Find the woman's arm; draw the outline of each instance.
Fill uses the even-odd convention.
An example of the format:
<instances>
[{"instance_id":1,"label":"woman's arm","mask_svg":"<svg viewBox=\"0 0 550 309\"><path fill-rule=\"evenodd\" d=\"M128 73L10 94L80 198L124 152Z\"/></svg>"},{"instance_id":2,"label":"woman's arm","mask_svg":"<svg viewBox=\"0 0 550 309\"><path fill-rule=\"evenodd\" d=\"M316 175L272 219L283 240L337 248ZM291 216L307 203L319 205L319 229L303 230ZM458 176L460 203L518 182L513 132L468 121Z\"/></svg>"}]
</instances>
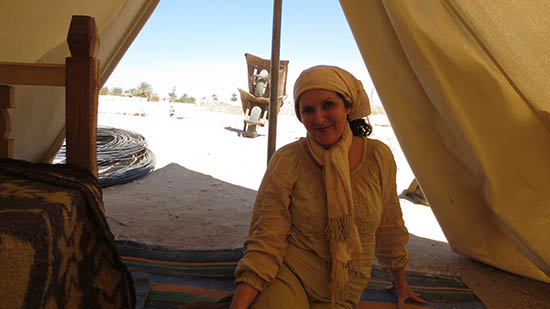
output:
<instances>
[{"instance_id":1,"label":"woman's arm","mask_svg":"<svg viewBox=\"0 0 550 309\"><path fill-rule=\"evenodd\" d=\"M235 271L236 282L238 286L237 294L235 294L235 305L248 306L253 302L256 295L264 289L276 276L282 266L288 243L287 238L291 230L290 198L296 178L295 159L288 147L282 147L271 159L257 194L250 225L249 234L244 246L244 255L240 260Z\"/></svg>"},{"instance_id":2,"label":"woman's arm","mask_svg":"<svg viewBox=\"0 0 550 309\"><path fill-rule=\"evenodd\" d=\"M426 303L418 294L412 291L406 279L405 266L409 259L408 253L405 246L408 241L409 235L404 223L396 188L396 164L390 149L384 145L380 150L378 158L378 162L380 167L382 191L382 216L380 224L376 233L376 253L377 257L386 267L391 269L392 275L392 285L390 289L395 289L398 297L398 309L404 308L405 301L410 298L420 303Z\"/></svg>"},{"instance_id":3,"label":"woman's arm","mask_svg":"<svg viewBox=\"0 0 550 309\"><path fill-rule=\"evenodd\" d=\"M259 292L256 288L246 283L238 284L229 309L244 309L249 308L254 301Z\"/></svg>"},{"instance_id":4,"label":"woman's arm","mask_svg":"<svg viewBox=\"0 0 550 309\"><path fill-rule=\"evenodd\" d=\"M405 270L406 268L403 267L392 270L392 285L389 289L396 291L398 297L398 301L397 308L400 309L404 308L404 304L406 300L410 298L417 302L422 303L426 303L426 301L420 298L420 294L418 294L412 291L406 279Z\"/></svg>"},{"instance_id":5,"label":"woman's arm","mask_svg":"<svg viewBox=\"0 0 550 309\"><path fill-rule=\"evenodd\" d=\"M403 268L408 263L409 257L408 253L405 247L409 238L409 233L405 226L402 215L399 199L397 195L396 180L396 174L397 168L391 150L384 144L380 143L375 151L377 162L379 167L382 205L382 209L381 220L376 232L376 257L386 268L393 269Z\"/></svg>"}]
</instances>

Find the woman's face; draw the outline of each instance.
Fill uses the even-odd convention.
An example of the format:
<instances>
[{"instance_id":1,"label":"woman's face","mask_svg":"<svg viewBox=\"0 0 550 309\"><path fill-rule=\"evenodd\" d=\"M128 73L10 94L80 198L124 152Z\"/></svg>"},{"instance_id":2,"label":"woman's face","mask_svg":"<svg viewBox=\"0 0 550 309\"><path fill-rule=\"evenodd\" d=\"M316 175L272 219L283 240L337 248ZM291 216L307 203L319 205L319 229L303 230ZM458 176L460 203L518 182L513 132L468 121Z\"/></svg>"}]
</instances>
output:
<instances>
[{"instance_id":1,"label":"woman's face","mask_svg":"<svg viewBox=\"0 0 550 309\"><path fill-rule=\"evenodd\" d=\"M338 142L342 136L344 131L348 125L347 116L351 111L351 107L345 107L344 102L335 91L320 89L314 89L304 92L299 99L299 110L302 121L308 133L314 140L325 148L329 148Z\"/></svg>"}]
</instances>

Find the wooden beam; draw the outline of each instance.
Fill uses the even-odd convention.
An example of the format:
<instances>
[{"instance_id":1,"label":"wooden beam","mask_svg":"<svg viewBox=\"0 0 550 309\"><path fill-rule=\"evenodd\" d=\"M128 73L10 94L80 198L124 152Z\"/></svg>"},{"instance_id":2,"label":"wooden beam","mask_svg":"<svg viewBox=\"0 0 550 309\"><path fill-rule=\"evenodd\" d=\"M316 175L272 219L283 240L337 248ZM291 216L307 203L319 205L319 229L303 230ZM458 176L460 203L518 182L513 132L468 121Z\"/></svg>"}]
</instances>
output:
<instances>
[{"instance_id":1,"label":"wooden beam","mask_svg":"<svg viewBox=\"0 0 550 309\"><path fill-rule=\"evenodd\" d=\"M15 107L14 100L14 88L9 86L0 85L0 158L13 158L13 151L14 143L13 138L10 138L11 132L12 130L11 119L7 109Z\"/></svg>"},{"instance_id":2,"label":"wooden beam","mask_svg":"<svg viewBox=\"0 0 550 309\"><path fill-rule=\"evenodd\" d=\"M280 61L280 43L281 29L282 7L282 0L274 0L273 20L272 39L271 67L270 72L270 96L269 115L268 138L267 161L267 165L275 151L276 145L277 120L279 108L279 94L278 96Z\"/></svg>"},{"instance_id":3,"label":"wooden beam","mask_svg":"<svg viewBox=\"0 0 550 309\"><path fill-rule=\"evenodd\" d=\"M65 65L61 64L22 63L0 62L0 84L19 85L59 86L65 86Z\"/></svg>"},{"instance_id":4,"label":"wooden beam","mask_svg":"<svg viewBox=\"0 0 550 309\"><path fill-rule=\"evenodd\" d=\"M73 16L67 40L72 56L66 59L66 149L67 163L87 169L97 178L98 174L96 146L99 80L99 62L96 58L99 46L99 38L94 18L86 16Z\"/></svg>"}]
</instances>

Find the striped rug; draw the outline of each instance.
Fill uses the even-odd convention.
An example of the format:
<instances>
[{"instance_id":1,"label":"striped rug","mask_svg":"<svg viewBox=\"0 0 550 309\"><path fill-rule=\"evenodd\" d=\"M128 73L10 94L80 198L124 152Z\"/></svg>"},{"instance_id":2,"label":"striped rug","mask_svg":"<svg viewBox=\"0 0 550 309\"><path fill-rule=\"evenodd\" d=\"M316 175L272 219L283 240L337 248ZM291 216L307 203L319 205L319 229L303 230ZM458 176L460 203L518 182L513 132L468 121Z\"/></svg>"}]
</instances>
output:
<instances>
[{"instance_id":1,"label":"striped rug","mask_svg":"<svg viewBox=\"0 0 550 309\"><path fill-rule=\"evenodd\" d=\"M208 308L227 308L231 301L231 297L235 287L233 274L238 260L242 255L242 249L226 250L170 250L160 247L148 246L131 241L117 241L117 246L124 262L132 274L135 280L146 278L153 284L145 302L144 308L176 308L185 309ZM422 298L428 302L424 305L408 301L405 308L439 308L443 309L460 308L468 309L486 308L476 295L458 277L438 275L418 272L408 271L407 276L408 281L414 291L421 294ZM361 298L361 304L357 307L362 309L371 308L380 309L389 308L395 308L396 298L395 293L386 291L386 287L390 285L391 273L376 266L372 270L371 279ZM138 296L143 294L136 283Z\"/></svg>"}]
</instances>

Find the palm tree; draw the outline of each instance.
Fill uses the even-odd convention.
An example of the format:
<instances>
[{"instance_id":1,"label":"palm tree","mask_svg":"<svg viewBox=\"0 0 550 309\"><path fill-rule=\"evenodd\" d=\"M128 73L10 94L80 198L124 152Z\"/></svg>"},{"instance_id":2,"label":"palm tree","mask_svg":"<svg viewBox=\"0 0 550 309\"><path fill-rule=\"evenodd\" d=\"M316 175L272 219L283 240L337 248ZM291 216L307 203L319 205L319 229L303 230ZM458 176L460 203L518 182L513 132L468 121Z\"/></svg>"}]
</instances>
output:
<instances>
[{"instance_id":1,"label":"palm tree","mask_svg":"<svg viewBox=\"0 0 550 309\"><path fill-rule=\"evenodd\" d=\"M177 98L176 93L176 88L177 87L173 86L172 91L168 93L169 98L170 102L175 102Z\"/></svg>"}]
</instances>

